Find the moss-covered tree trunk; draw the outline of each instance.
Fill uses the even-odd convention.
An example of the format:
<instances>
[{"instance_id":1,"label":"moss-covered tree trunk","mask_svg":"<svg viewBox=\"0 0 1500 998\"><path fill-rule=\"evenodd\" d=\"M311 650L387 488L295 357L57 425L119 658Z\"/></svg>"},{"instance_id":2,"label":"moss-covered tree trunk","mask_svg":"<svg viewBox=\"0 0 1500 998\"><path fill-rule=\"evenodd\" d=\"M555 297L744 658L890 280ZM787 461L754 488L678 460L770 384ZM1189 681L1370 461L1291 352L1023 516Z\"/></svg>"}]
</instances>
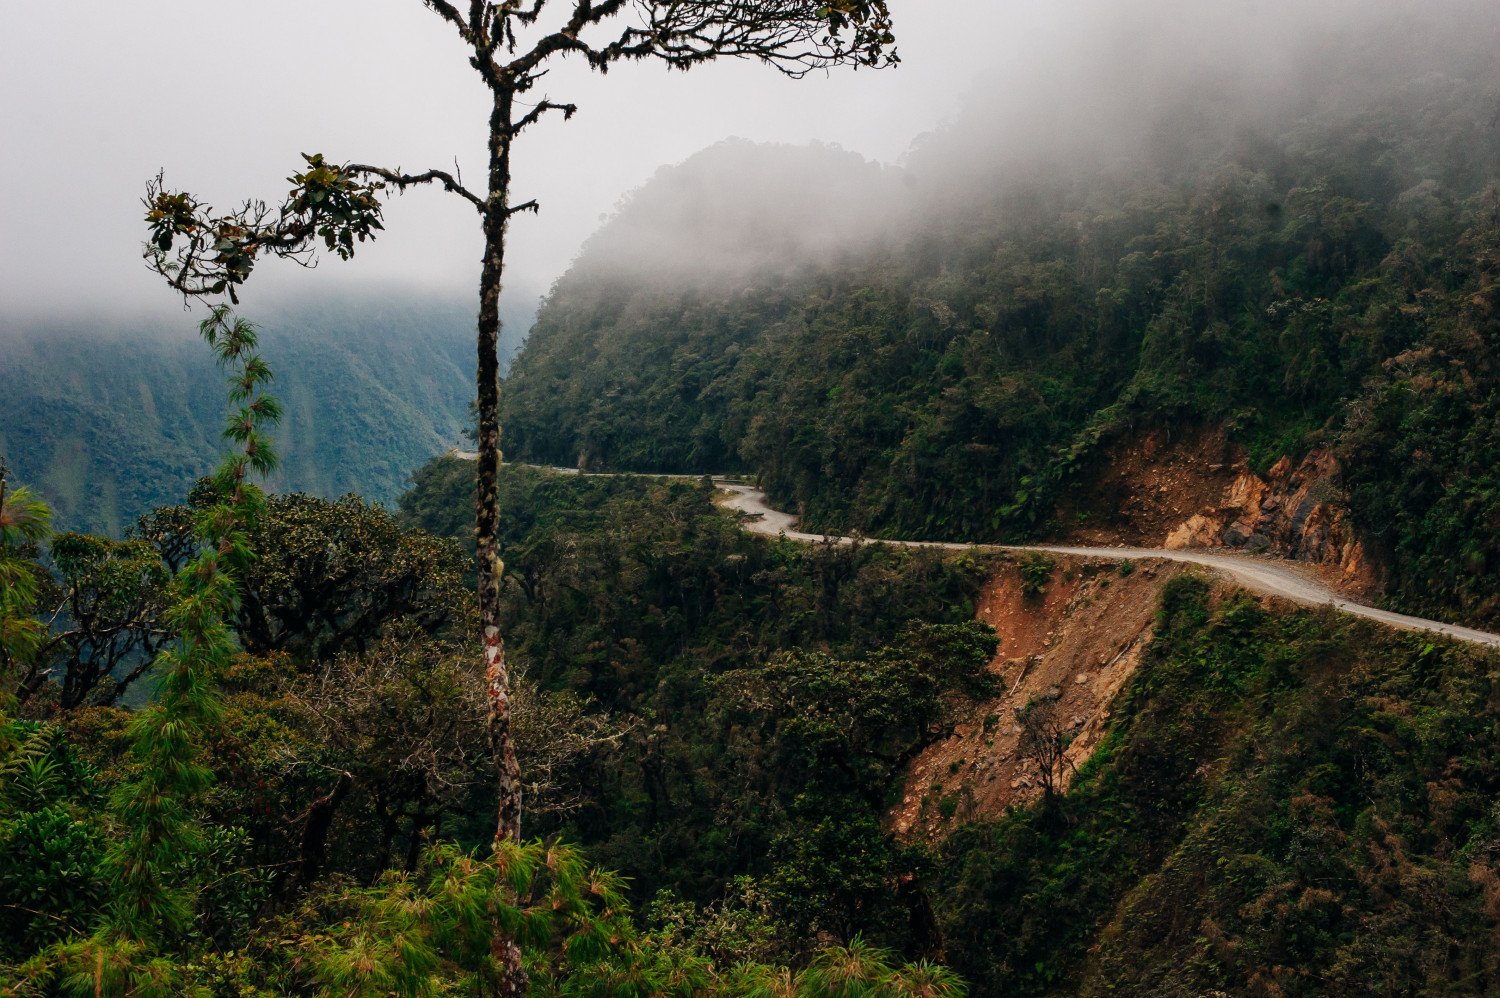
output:
<instances>
[{"instance_id":1,"label":"moss-covered tree trunk","mask_svg":"<svg viewBox=\"0 0 1500 998\"><path fill-rule=\"evenodd\" d=\"M482 263L477 343L477 469L475 523L478 601L488 704L487 727L496 768L498 811L494 843L497 854L506 844L521 842L521 777L511 729L510 681L501 626L501 583L504 567L500 552L498 474L502 456L499 416L499 374L498 345L501 326L499 303L502 290L506 234L510 211L509 198L513 92L502 80L491 82L494 99L489 125L489 184L484 210L485 249ZM503 969L497 992L505 998L518 998L528 989L520 948L511 936L497 929L492 941L495 957Z\"/></svg>"},{"instance_id":2,"label":"moss-covered tree trunk","mask_svg":"<svg viewBox=\"0 0 1500 998\"><path fill-rule=\"evenodd\" d=\"M488 726L497 772L498 814L495 843L520 842L521 792L519 768L511 735L510 683L500 622L500 588L503 569L499 541L498 469L502 459L499 417L499 364L497 350L501 326L499 302L501 296L507 223L510 215L509 196L513 98L508 88L496 87L490 122L489 159L489 187L484 216L485 246L481 277L477 346L477 475L475 529L479 610L488 703Z\"/></svg>"}]
</instances>

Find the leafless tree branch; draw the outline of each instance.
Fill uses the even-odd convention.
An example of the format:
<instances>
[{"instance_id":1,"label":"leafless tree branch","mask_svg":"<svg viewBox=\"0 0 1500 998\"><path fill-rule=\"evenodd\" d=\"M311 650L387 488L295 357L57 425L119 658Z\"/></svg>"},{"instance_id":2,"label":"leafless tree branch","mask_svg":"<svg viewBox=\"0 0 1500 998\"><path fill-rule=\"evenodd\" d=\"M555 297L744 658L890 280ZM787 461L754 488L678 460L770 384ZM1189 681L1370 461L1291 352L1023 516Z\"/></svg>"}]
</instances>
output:
<instances>
[{"instance_id":1,"label":"leafless tree branch","mask_svg":"<svg viewBox=\"0 0 1500 998\"><path fill-rule=\"evenodd\" d=\"M421 174L412 175L404 173L398 168L394 170L363 164L351 164L343 168L350 173L375 177L403 191L408 187L432 183L440 183L446 191L457 194L482 211L486 205L484 199L464 187L456 176L447 172L434 169Z\"/></svg>"},{"instance_id":2,"label":"leafless tree branch","mask_svg":"<svg viewBox=\"0 0 1500 998\"><path fill-rule=\"evenodd\" d=\"M544 98L527 113L513 123L511 130L512 135L518 135L526 128L540 120L546 113L554 111L560 112L563 116L564 121L570 120L577 110L577 105L569 103L558 103Z\"/></svg>"},{"instance_id":3,"label":"leafless tree branch","mask_svg":"<svg viewBox=\"0 0 1500 998\"><path fill-rule=\"evenodd\" d=\"M471 45L475 44L477 40L471 29L470 25L453 5L445 0L423 0L425 5L457 28L462 38Z\"/></svg>"}]
</instances>

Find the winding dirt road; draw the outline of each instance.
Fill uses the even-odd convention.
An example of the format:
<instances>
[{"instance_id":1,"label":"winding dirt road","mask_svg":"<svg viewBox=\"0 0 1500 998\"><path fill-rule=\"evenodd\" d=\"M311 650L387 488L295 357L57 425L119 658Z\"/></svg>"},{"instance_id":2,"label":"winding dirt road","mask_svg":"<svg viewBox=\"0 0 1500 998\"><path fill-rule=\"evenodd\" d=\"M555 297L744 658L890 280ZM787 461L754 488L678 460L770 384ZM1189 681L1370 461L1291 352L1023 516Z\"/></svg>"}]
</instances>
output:
<instances>
[{"instance_id":1,"label":"winding dirt road","mask_svg":"<svg viewBox=\"0 0 1500 998\"><path fill-rule=\"evenodd\" d=\"M1000 545L934 541L882 540L878 542L902 547L984 551L1033 551L1117 561L1154 559L1201 565L1247 588L1309 606L1327 606L1349 614L1400 629L1429 632L1480 645L1500 648L1500 634L1379 609L1348 600L1317 580L1302 565L1249 555L1155 548L1071 546L1065 545ZM769 507L765 493L759 488L714 477L716 486L729 495L723 506L746 515L741 525L750 533L807 542L855 543L854 538L797 531L795 516ZM642 477L697 480L703 476L681 475L647 475ZM454 450L454 456L472 461L475 454ZM559 473L579 474L574 468L546 468Z\"/></svg>"},{"instance_id":2,"label":"winding dirt road","mask_svg":"<svg viewBox=\"0 0 1500 998\"><path fill-rule=\"evenodd\" d=\"M1252 590L1277 596L1308 606L1330 606L1340 611L1401 629L1430 632L1481 645L1500 648L1500 635L1465 627L1379 609L1347 600L1291 564L1253 556L1201 551L1124 547L1098 547L1055 545L994 545L925 541L881 541L898 546L981 551L1034 551L1118 561L1156 559L1201 565ZM814 534L797 530L795 517L769 507L764 492L755 487L717 480L718 487L731 495L723 505L746 515L745 528L754 533L810 542L854 543L852 538Z\"/></svg>"}]
</instances>

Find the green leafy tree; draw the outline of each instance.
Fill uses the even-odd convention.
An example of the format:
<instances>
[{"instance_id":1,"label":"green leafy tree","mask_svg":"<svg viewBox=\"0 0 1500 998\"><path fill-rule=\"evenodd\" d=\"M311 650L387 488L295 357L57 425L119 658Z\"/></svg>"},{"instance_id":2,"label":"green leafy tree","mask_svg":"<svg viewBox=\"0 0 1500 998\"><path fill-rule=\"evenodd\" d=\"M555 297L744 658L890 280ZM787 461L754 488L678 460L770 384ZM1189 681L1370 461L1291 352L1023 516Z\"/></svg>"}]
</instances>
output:
<instances>
[{"instance_id":1,"label":"green leafy tree","mask_svg":"<svg viewBox=\"0 0 1500 998\"><path fill-rule=\"evenodd\" d=\"M26 694L35 695L49 679L61 708L70 709L88 702L115 704L148 669L171 634L163 618L166 609L171 571L151 545L139 539L119 541L87 534L65 533L54 536L50 548L56 579L48 588L50 633L37 666L21 685Z\"/></svg>"},{"instance_id":2,"label":"green leafy tree","mask_svg":"<svg viewBox=\"0 0 1500 998\"><path fill-rule=\"evenodd\" d=\"M474 598L467 592L463 552L457 544L418 530L403 529L386 509L351 496L335 501L297 494L270 496L249 537L258 557L246 568L236 620L237 631L246 649L256 654L284 652L305 663L329 661L346 652L359 652L377 641L388 628L400 620L433 634L468 626Z\"/></svg>"},{"instance_id":3,"label":"green leafy tree","mask_svg":"<svg viewBox=\"0 0 1500 998\"><path fill-rule=\"evenodd\" d=\"M278 889L291 896L309 890L323 873L351 875L367 882L389 868L415 870L426 845L440 837L457 842L484 841L484 815L492 805L493 784L482 776L490 768L482 678L465 666L465 636L439 640L409 622L393 626L360 653L345 653L322 663L315 673L274 658L241 671L260 671L270 678L259 691L251 688L236 706L253 715L269 710L280 722L274 726L245 725L247 732L224 746L226 756L258 760L254 770L240 776L233 800L267 795L295 818L258 831L261 836L296 854ZM555 819L592 803L582 783L593 755L614 750L634 726L573 693L546 691L523 679L515 689L516 738L534 814ZM271 852L272 863L284 853Z\"/></svg>"},{"instance_id":4,"label":"green leafy tree","mask_svg":"<svg viewBox=\"0 0 1500 998\"><path fill-rule=\"evenodd\" d=\"M736 771L746 774L732 792L738 798L765 801L783 816L769 847L775 866L771 876L781 915L800 932L823 930L845 939L868 927L887 928L897 917L898 884L913 860L883 832L882 822L893 782L917 753L947 733L972 705L997 689L986 667L998 644L992 631L982 624L919 625L899 633L891 644L859 657L838 657L819 651L796 650L778 655L762 667L738 670L723 677L710 709L727 735ZM904 898L915 910L900 915L926 917L920 897ZM909 942L920 949L933 941L918 939Z\"/></svg>"},{"instance_id":5,"label":"green leafy tree","mask_svg":"<svg viewBox=\"0 0 1500 998\"><path fill-rule=\"evenodd\" d=\"M174 639L156 655L157 698L128 722L132 767L109 796L108 811L119 836L106 849L72 813L43 807L61 779L60 762L37 753L50 733L45 727L17 740L15 722L6 723L5 797L10 804L20 795L32 805L32 815L4 825L4 834L21 854L31 853L30 878L52 894L67 894L57 912L42 913L76 932L79 905L92 890L99 909L90 912L89 934L62 939L21 964L19 978L43 989L49 980L69 991L171 993L170 969L160 954L179 948L192 934L194 885L204 873L196 863L206 841L194 813L213 777L202 758L201 744L220 716L216 682L236 648L228 623L237 599L236 578L251 557L244 528L262 504L252 478L274 467L274 455L264 431L279 418L279 406L265 391L272 375L257 353L254 327L217 307L199 327L227 374L230 408L224 435L237 446L212 479L217 501L201 509L195 524L200 549L169 581L161 620ZM22 513L25 495L13 495L3 540L8 560L13 539L38 539L43 519L34 507ZM71 548L65 538L62 561L96 555L82 539ZM69 866L59 866L56 845L74 843Z\"/></svg>"},{"instance_id":6,"label":"green leafy tree","mask_svg":"<svg viewBox=\"0 0 1500 998\"><path fill-rule=\"evenodd\" d=\"M0 715L0 857L0 963L24 956L89 929L110 894L104 863L108 842L108 826L100 817L103 794L97 785L98 773L79 757L61 727Z\"/></svg>"}]
</instances>

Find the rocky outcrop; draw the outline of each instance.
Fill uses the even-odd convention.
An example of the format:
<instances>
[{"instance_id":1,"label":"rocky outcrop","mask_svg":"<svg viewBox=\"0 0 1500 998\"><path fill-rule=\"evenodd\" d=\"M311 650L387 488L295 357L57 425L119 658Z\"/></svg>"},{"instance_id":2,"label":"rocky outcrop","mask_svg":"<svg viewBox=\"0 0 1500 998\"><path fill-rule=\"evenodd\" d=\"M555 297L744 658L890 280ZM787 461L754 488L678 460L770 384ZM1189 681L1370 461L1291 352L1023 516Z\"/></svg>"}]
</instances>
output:
<instances>
[{"instance_id":1,"label":"rocky outcrop","mask_svg":"<svg viewBox=\"0 0 1500 998\"><path fill-rule=\"evenodd\" d=\"M1100 462L1056 512L1060 523L1074 524L1067 539L1080 544L1126 544L1177 549L1218 548L1273 554L1317 566L1325 582L1355 597L1367 597L1379 590L1377 566L1357 537L1344 505L1337 461L1328 449L1315 449L1297 464L1285 456L1263 476L1251 471L1243 449L1231 441L1221 425L1169 430L1161 427L1115 441Z\"/></svg>"},{"instance_id":2,"label":"rocky outcrop","mask_svg":"<svg viewBox=\"0 0 1500 998\"><path fill-rule=\"evenodd\" d=\"M1218 502L1196 513L1168 531L1161 544L1170 549L1216 547L1265 552L1338 570L1340 587L1352 591L1373 591L1377 582L1374 566L1349 522L1337 483L1339 467L1332 454L1319 448L1295 466L1284 456L1263 478L1242 465Z\"/></svg>"}]
</instances>

